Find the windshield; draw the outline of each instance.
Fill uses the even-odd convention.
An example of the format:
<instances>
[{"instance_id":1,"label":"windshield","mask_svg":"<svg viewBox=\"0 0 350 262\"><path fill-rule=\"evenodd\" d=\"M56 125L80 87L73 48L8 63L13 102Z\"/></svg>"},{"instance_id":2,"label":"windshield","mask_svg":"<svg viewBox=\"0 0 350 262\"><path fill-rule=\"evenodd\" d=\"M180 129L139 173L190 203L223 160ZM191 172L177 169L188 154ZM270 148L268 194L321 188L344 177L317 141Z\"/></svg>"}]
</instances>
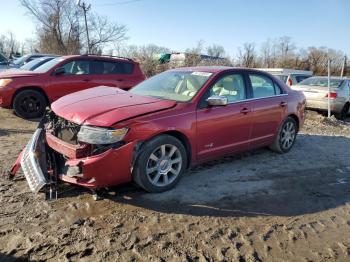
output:
<instances>
[{"instance_id":1,"label":"windshield","mask_svg":"<svg viewBox=\"0 0 350 262\"><path fill-rule=\"evenodd\" d=\"M20 69L25 70L32 70L37 67L43 63L48 59L50 58L38 58L36 59L35 59L31 61L20 67Z\"/></svg>"},{"instance_id":2,"label":"windshield","mask_svg":"<svg viewBox=\"0 0 350 262\"><path fill-rule=\"evenodd\" d=\"M54 59L50 60L52 61L47 62L42 65L38 67L34 70L35 72L44 73L51 69L51 68L55 66L59 63L65 59L61 58L56 58Z\"/></svg>"},{"instance_id":3,"label":"windshield","mask_svg":"<svg viewBox=\"0 0 350 262\"><path fill-rule=\"evenodd\" d=\"M142 82L130 90L130 92L135 94L159 98L172 100L181 102L185 102L191 100L195 96L212 74L207 72L187 71L179 72L181 71L168 71L157 75L149 79Z\"/></svg>"},{"instance_id":4,"label":"windshield","mask_svg":"<svg viewBox=\"0 0 350 262\"><path fill-rule=\"evenodd\" d=\"M308 78L300 82L299 85L317 86L324 87L328 87L328 79L325 77L322 78L318 77L310 77L312 78ZM343 81L344 80L338 79L330 79L330 87L333 88L338 88L342 85Z\"/></svg>"}]
</instances>

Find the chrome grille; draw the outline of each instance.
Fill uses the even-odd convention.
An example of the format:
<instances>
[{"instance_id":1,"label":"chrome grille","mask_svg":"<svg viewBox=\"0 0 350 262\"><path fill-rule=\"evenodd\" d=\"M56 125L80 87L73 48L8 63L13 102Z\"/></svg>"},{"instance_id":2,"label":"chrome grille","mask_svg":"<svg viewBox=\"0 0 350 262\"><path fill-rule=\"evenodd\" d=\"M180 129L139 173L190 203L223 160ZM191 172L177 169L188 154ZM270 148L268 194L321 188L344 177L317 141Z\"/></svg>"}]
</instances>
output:
<instances>
[{"instance_id":1,"label":"chrome grille","mask_svg":"<svg viewBox=\"0 0 350 262\"><path fill-rule=\"evenodd\" d=\"M23 153L21 161L21 166L31 191L37 193L41 188L47 184L46 179L42 171L39 163L39 159L36 157L35 152L43 130L39 127L35 132L31 139L28 143Z\"/></svg>"}]
</instances>

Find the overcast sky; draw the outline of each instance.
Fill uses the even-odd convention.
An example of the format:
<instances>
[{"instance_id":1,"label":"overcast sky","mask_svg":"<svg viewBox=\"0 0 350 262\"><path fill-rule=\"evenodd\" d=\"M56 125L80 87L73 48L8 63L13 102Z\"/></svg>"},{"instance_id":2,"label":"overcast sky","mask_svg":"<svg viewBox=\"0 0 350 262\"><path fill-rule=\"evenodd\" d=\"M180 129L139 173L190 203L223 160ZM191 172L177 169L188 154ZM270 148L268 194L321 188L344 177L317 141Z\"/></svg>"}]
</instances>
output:
<instances>
[{"instance_id":1,"label":"overcast sky","mask_svg":"<svg viewBox=\"0 0 350 262\"><path fill-rule=\"evenodd\" d=\"M224 46L229 55L233 55L238 47L247 42L254 42L258 46L269 38L275 38L286 35L291 37L298 47L319 46L325 46L343 51L350 55L350 0L296 0L292 1L282 0L200 0L85 0L91 4L93 10L119 23L127 25L129 39L127 43L141 45L152 43L178 51L183 51L189 47L194 47L199 40L203 40L206 46L214 43ZM35 27L30 17L26 15L25 9L21 7L18 0L1 0L0 35L10 30L14 32L17 38L21 40L34 37Z\"/></svg>"}]
</instances>

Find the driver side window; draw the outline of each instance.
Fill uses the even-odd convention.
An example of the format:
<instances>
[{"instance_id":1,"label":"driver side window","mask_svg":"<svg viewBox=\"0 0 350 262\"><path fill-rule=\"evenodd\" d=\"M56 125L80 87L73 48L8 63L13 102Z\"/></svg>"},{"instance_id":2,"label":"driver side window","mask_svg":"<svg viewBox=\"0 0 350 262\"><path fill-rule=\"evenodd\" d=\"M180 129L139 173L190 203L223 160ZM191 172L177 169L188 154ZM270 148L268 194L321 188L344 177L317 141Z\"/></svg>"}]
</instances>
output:
<instances>
[{"instance_id":1,"label":"driver side window","mask_svg":"<svg viewBox=\"0 0 350 262\"><path fill-rule=\"evenodd\" d=\"M223 77L216 82L210 90L209 96L217 95L219 96L223 96L227 97L229 103L241 101L246 99L246 90L245 86L244 79L241 74L231 74Z\"/></svg>"}]
</instances>

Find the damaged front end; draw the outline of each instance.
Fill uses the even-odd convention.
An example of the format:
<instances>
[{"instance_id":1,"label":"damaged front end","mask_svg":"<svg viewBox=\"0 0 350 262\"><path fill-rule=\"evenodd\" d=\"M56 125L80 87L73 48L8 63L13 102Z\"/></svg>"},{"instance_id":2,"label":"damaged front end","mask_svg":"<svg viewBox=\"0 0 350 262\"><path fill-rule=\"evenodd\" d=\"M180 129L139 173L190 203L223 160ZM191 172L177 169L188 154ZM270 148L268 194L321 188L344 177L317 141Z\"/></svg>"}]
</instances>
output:
<instances>
[{"instance_id":1,"label":"damaged front end","mask_svg":"<svg viewBox=\"0 0 350 262\"><path fill-rule=\"evenodd\" d=\"M79 185L94 190L131 181L131 167L134 143L126 143L121 139L115 139L115 137L121 134L120 130L106 128L92 127L76 124L58 116L54 112L50 110L42 120L30 141L18 158L15 164L10 171L10 177L13 177L19 168L21 166L28 183L31 190L36 193L45 187L48 198L57 198L57 181L61 180L69 183ZM114 136L111 139L108 135ZM102 129L104 132L101 136Z\"/></svg>"}]
</instances>

